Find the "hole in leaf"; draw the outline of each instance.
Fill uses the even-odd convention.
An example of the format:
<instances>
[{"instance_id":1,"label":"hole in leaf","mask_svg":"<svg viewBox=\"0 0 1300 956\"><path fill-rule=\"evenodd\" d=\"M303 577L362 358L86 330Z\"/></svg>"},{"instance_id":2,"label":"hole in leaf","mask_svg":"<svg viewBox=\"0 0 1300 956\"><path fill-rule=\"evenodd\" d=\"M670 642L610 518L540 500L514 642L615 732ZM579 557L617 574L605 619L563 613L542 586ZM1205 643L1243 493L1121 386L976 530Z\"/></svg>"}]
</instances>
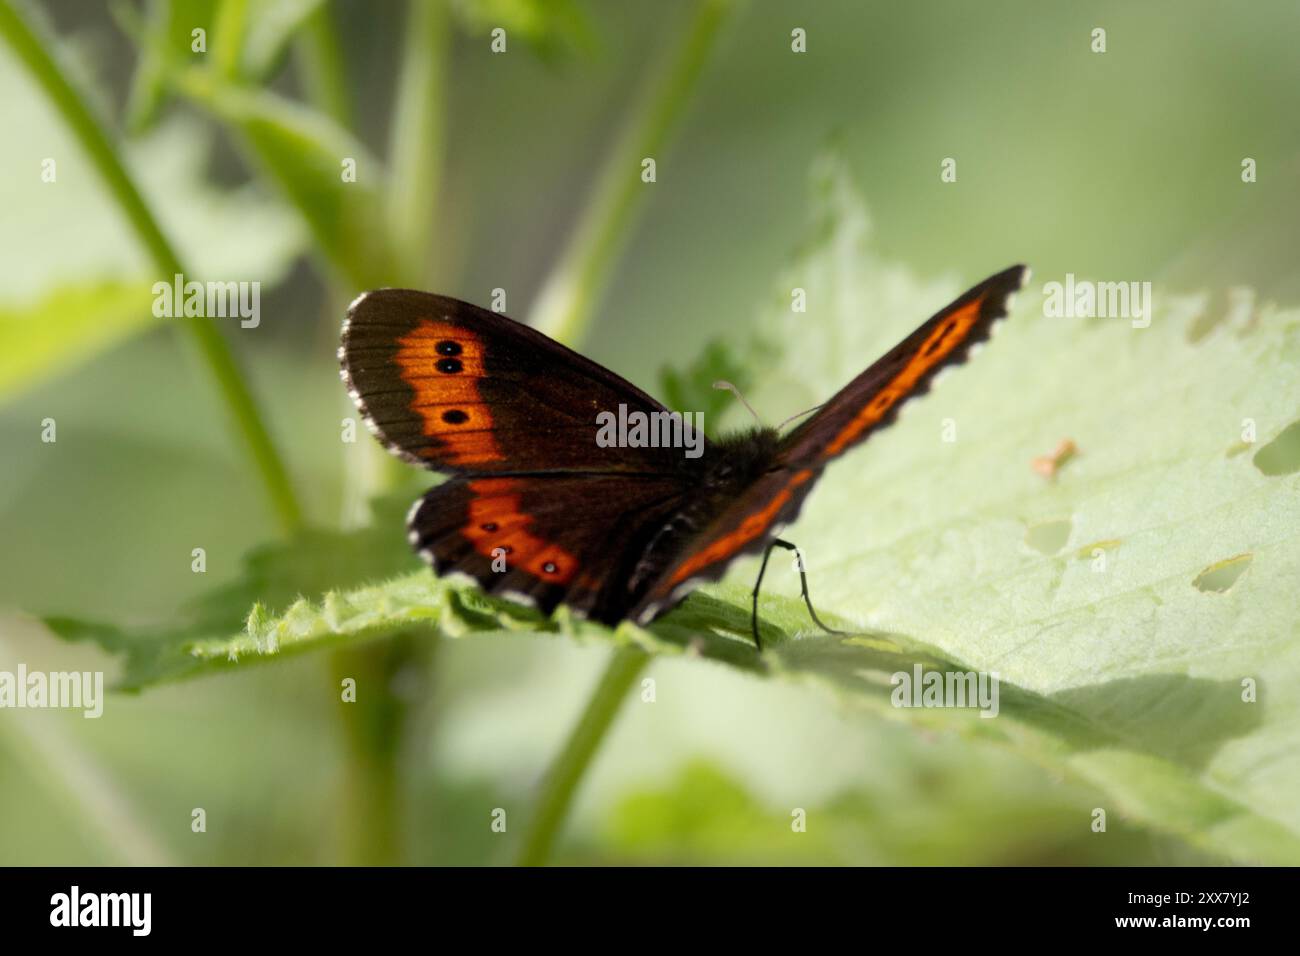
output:
<instances>
[{"instance_id":1,"label":"hole in leaf","mask_svg":"<svg viewBox=\"0 0 1300 956\"><path fill-rule=\"evenodd\" d=\"M1253 554L1245 553L1218 562L1204 569L1193 581L1194 586L1204 592L1222 593L1229 589L1249 566L1253 559Z\"/></svg>"},{"instance_id":2,"label":"hole in leaf","mask_svg":"<svg viewBox=\"0 0 1300 956\"><path fill-rule=\"evenodd\" d=\"M1057 554L1066 544L1072 528L1072 521L1067 519L1044 522L1033 526L1028 529L1025 540L1027 545L1045 555Z\"/></svg>"},{"instance_id":3,"label":"hole in leaf","mask_svg":"<svg viewBox=\"0 0 1300 956\"><path fill-rule=\"evenodd\" d=\"M1254 457L1253 462L1262 473L1268 476L1276 476L1294 473L1300 469L1300 421L1296 421L1287 426L1279 435L1259 450Z\"/></svg>"}]
</instances>

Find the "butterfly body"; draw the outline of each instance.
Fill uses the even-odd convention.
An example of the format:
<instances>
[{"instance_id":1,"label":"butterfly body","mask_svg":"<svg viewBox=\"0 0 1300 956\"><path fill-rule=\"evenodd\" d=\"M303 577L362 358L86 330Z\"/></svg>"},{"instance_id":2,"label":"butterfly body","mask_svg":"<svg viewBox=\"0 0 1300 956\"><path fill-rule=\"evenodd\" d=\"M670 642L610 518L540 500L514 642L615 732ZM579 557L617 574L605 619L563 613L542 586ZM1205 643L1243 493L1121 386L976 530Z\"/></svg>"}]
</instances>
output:
<instances>
[{"instance_id":1,"label":"butterfly body","mask_svg":"<svg viewBox=\"0 0 1300 956\"><path fill-rule=\"evenodd\" d=\"M670 443L608 443L598 437L599 418L615 410L666 422L669 410L604 367L512 320L457 300L410 290L381 290L363 295L350 306L339 352L344 380L370 428L389 449L406 460L450 476L416 503L407 519L410 543L440 575L464 574L485 590L532 603L548 613L562 602L578 614L612 625L628 617L643 624L666 612L702 581L717 580L737 557L761 551L793 520L827 463L893 420L902 402L925 391L940 368L960 362L1005 311L1007 298L1021 284L1026 270L1015 266L978 285L930 319L789 433L762 427L708 441L699 436L701 453L692 455Z\"/></svg>"},{"instance_id":2,"label":"butterfly body","mask_svg":"<svg viewBox=\"0 0 1300 956\"><path fill-rule=\"evenodd\" d=\"M709 446L709 453L697 460L698 464L680 506L649 540L628 581L628 592L634 608L639 608L645 589L672 559L688 550L693 538L706 531L709 525L733 503L781 468L777 463L781 439L778 430L760 427L721 437ZM764 530L764 540L777 534L780 526L775 524ZM765 542L761 540L746 550L756 550ZM654 607L652 617L662 612L662 608ZM652 608L646 607L637 618Z\"/></svg>"}]
</instances>

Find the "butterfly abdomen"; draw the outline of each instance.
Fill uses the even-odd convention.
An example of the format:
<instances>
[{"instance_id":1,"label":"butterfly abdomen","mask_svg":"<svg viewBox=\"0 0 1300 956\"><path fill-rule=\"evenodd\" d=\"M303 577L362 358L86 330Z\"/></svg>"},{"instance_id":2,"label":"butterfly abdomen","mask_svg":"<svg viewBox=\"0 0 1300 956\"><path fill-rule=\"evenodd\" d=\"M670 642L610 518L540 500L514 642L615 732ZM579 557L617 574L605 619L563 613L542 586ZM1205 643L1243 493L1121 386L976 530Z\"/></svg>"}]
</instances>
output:
<instances>
[{"instance_id":1,"label":"butterfly abdomen","mask_svg":"<svg viewBox=\"0 0 1300 956\"><path fill-rule=\"evenodd\" d=\"M639 600L671 563L673 557L688 549L690 542L708 530L710 524L749 488L774 467L780 439L776 429L757 428L720 437L698 463L697 492L683 499L683 505L669 517L647 543L629 578L628 589L634 603Z\"/></svg>"}]
</instances>

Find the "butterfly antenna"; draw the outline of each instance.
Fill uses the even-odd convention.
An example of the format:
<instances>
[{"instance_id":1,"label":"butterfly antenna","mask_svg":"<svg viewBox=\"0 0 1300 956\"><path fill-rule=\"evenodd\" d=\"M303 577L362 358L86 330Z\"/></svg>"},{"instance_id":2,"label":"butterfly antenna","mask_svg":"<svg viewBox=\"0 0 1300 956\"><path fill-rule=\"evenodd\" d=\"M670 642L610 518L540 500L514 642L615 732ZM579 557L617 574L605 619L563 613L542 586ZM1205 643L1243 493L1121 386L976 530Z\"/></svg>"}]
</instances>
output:
<instances>
[{"instance_id":1,"label":"butterfly antenna","mask_svg":"<svg viewBox=\"0 0 1300 956\"><path fill-rule=\"evenodd\" d=\"M824 403L818 405L791 416L784 420L777 426L777 430L779 431L791 422L804 416L815 412L826 404Z\"/></svg>"},{"instance_id":2,"label":"butterfly antenna","mask_svg":"<svg viewBox=\"0 0 1300 956\"><path fill-rule=\"evenodd\" d=\"M739 400L749 411L761 428L763 422L759 415L743 396L735 385L725 380L714 381L712 388L729 391L735 395Z\"/></svg>"}]
</instances>

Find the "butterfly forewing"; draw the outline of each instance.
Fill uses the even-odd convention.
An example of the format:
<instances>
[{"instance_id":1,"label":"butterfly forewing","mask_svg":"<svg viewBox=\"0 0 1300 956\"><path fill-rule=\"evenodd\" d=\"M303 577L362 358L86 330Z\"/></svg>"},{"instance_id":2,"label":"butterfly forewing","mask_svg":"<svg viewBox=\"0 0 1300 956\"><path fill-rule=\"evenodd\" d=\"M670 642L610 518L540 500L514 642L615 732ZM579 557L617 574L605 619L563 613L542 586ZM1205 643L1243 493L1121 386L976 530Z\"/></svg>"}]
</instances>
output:
<instances>
[{"instance_id":1,"label":"butterfly forewing","mask_svg":"<svg viewBox=\"0 0 1300 956\"><path fill-rule=\"evenodd\" d=\"M363 295L350 306L339 352L344 380L370 428L394 454L436 471L465 474L559 471L672 473L681 459L672 449L603 447L597 443L597 415L604 411L617 413L620 405L646 413L665 413L663 406L622 378L530 328L506 317L457 300L411 290L381 290Z\"/></svg>"},{"instance_id":2,"label":"butterfly forewing","mask_svg":"<svg viewBox=\"0 0 1300 956\"><path fill-rule=\"evenodd\" d=\"M632 604L627 582L646 545L688 500L698 469L684 468L681 448L600 445L598 415L603 412L666 413L663 406L615 374L525 326L459 300L409 290L382 290L362 296L350 308L339 351L344 380L369 426L394 454L454 478L430 490L410 512L407 531L413 546L440 574L464 573L487 591L529 601L549 613L560 601L595 619L616 624Z\"/></svg>"},{"instance_id":3,"label":"butterfly forewing","mask_svg":"<svg viewBox=\"0 0 1300 956\"><path fill-rule=\"evenodd\" d=\"M1016 265L984 281L933 316L820 407L816 413L786 437L778 459L793 469L820 466L862 442L872 433L892 423L906 400L927 392L934 378L944 368L964 362L973 346L988 339L993 324L1006 315L1010 297L1021 288L1029 272L1024 265Z\"/></svg>"},{"instance_id":4,"label":"butterfly forewing","mask_svg":"<svg viewBox=\"0 0 1300 956\"><path fill-rule=\"evenodd\" d=\"M910 398L925 392L941 369L965 361L973 345L988 338L991 326L1007 313L1008 298L1022 286L1028 269L1017 265L982 282L928 320L818 409L815 414L780 443L771 471L735 497L682 550L632 612L643 622L652 619L682 598L695 582L718 579L736 557L761 550L783 525L795 520L804 500L828 462L894 421L900 406Z\"/></svg>"}]
</instances>

